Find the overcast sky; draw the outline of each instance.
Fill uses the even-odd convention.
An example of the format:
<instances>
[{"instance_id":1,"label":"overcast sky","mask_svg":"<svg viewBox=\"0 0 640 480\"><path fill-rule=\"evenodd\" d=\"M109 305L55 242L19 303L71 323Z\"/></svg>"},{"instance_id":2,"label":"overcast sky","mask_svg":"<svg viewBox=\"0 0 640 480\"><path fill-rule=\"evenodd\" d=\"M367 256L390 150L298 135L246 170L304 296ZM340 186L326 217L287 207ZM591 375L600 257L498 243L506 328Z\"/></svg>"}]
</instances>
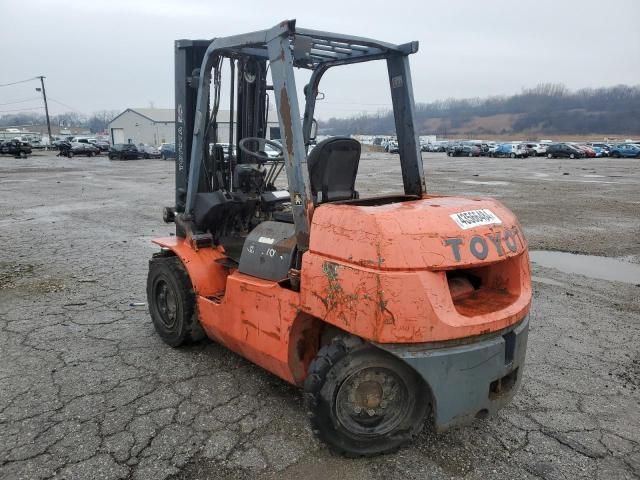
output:
<instances>
[{"instance_id":1,"label":"overcast sky","mask_svg":"<svg viewBox=\"0 0 640 480\"><path fill-rule=\"evenodd\" d=\"M210 38L268 28L285 19L296 18L298 26L363 36L396 43L419 40L421 50L410 58L416 101L508 94L545 82L563 83L571 89L640 83L640 0L453 0L373 1L327 0L319 1L183 0L0 0L0 84L44 74L53 114L73 109L86 114L101 109L123 109L129 107L173 107L173 40L180 38ZM327 95L317 109L318 117L342 116L385 109L389 101L385 64L375 61L368 65L336 69L327 74L320 88ZM0 89L0 113L39 107L34 82Z\"/></svg>"}]
</instances>

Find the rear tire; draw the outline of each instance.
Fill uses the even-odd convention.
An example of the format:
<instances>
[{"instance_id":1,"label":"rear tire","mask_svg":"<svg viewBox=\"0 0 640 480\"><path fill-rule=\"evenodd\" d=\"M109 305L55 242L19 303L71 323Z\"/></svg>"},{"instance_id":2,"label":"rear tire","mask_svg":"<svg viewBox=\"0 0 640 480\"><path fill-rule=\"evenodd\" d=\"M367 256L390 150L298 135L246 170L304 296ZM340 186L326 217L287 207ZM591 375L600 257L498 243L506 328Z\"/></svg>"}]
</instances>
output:
<instances>
[{"instance_id":1,"label":"rear tire","mask_svg":"<svg viewBox=\"0 0 640 480\"><path fill-rule=\"evenodd\" d=\"M67 158L72 158L74 155L74 153L70 151L69 151L67 155L69 157Z\"/></svg>"},{"instance_id":2,"label":"rear tire","mask_svg":"<svg viewBox=\"0 0 640 480\"><path fill-rule=\"evenodd\" d=\"M174 256L154 256L149 263L149 270L147 282L147 298L149 309L155 329L164 342L173 347L178 347L186 343L200 340L204 337L204 333L200 325L197 314L195 294L188 274L179 258Z\"/></svg>"},{"instance_id":3,"label":"rear tire","mask_svg":"<svg viewBox=\"0 0 640 480\"><path fill-rule=\"evenodd\" d=\"M569 157L571 159L575 159L575 154L571 153Z\"/></svg>"},{"instance_id":4,"label":"rear tire","mask_svg":"<svg viewBox=\"0 0 640 480\"><path fill-rule=\"evenodd\" d=\"M304 383L305 399L313 432L336 452L350 457L371 456L394 451L410 440L422 430L430 404L430 397L423 381L409 366L397 358L364 342L358 338L349 336L338 336L328 345L321 348L309 367L308 376Z\"/></svg>"},{"instance_id":5,"label":"rear tire","mask_svg":"<svg viewBox=\"0 0 640 480\"><path fill-rule=\"evenodd\" d=\"M516 155L513 153L511 153L510 156L511 159L516 158Z\"/></svg>"}]
</instances>

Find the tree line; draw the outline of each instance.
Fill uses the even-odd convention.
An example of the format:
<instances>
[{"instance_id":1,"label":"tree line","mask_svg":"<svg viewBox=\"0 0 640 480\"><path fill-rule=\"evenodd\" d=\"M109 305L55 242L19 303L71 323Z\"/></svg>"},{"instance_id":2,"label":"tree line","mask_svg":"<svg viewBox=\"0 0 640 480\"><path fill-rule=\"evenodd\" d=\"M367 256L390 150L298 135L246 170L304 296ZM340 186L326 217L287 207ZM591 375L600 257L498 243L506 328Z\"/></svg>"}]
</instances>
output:
<instances>
[{"instance_id":1,"label":"tree line","mask_svg":"<svg viewBox=\"0 0 640 480\"><path fill-rule=\"evenodd\" d=\"M93 133L98 133L106 131L108 123L121 112L114 110L102 110L87 116L74 112L69 112L50 116L51 125L63 127L76 127L87 128ZM19 112L17 113L7 114L0 116L0 127L22 127L27 128L31 125L46 125L46 120L45 115L40 113Z\"/></svg>"},{"instance_id":2,"label":"tree line","mask_svg":"<svg viewBox=\"0 0 640 480\"><path fill-rule=\"evenodd\" d=\"M571 91L561 84L545 83L511 96L495 96L486 98L450 99L416 104L416 121L419 134L443 133L433 131L433 118L452 129L461 128L473 119L504 114L514 115L509 127L496 131L485 128L473 133L488 133L495 134L533 132L552 134L574 134L605 133L640 134L640 86L619 85L614 87L590 88ZM392 134L396 132L392 111L382 111L375 114L363 114L346 118L333 118L319 123L322 133L333 135L366 134Z\"/></svg>"}]
</instances>

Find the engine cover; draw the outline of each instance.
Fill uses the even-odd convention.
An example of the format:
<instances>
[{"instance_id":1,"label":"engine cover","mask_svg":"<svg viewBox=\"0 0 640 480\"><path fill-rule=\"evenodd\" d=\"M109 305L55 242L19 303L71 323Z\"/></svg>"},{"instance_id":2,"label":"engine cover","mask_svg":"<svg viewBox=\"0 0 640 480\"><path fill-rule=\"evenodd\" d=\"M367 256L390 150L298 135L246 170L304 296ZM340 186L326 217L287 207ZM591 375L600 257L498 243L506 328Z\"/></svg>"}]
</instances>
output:
<instances>
[{"instance_id":1,"label":"engine cover","mask_svg":"<svg viewBox=\"0 0 640 480\"><path fill-rule=\"evenodd\" d=\"M286 279L293 260L296 248L295 233L295 228L293 224L273 221L264 221L251 231L245 241L239 264L239 272L266 280L278 281Z\"/></svg>"}]
</instances>

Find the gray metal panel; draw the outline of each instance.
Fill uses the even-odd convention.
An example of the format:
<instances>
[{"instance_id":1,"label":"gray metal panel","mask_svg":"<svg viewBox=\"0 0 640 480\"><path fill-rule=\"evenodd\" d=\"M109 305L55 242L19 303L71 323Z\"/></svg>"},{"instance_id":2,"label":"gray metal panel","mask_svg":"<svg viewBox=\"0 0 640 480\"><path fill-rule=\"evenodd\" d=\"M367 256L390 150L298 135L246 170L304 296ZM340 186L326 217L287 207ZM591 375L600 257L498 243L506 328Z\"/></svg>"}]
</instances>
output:
<instances>
[{"instance_id":1,"label":"gray metal panel","mask_svg":"<svg viewBox=\"0 0 640 480\"><path fill-rule=\"evenodd\" d=\"M415 129L415 109L411 76L408 57L404 55L395 55L387 59L387 63L398 143L405 194L421 196L427 190L424 176L420 145Z\"/></svg>"},{"instance_id":2,"label":"gray metal panel","mask_svg":"<svg viewBox=\"0 0 640 480\"><path fill-rule=\"evenodd\" d=\"M211 42L207 40L176 40L175 45L175 148L176 152L175 171L175 208L178 213L184 212L187 192L187 181L189 173L191 149L190 139L184 137L193 130L194 113L196 102L196 90L188 84L195 68L199 68L203 59L204 53Z\"/></svg>"},{"instance_id":3,"label":"gray metal panel","mask_svg":"<svg viewBox=\"0 0 640 480\"><path fill-rule=\"evenodd\" d=\"M438 430L444 430L452 426L464 424L473 420L479 411L486 410L488 414L492 415L511 400L519 388L522 378L525 358L529 323L527 317L512 330L516 337L512 360L507 363L505 352L506 343L505 338L508 331L489 339L452 347L434 348L427 344L405 345L376 344L381 348L400 358L413 367L429 386L433 396L435 425ZM508 391L492 399L489 394L490 384L518 368L516 384Z\"/></svg>"},{"instance_id":4,"label":"gray metal panel","mask_svg":"<svg viewBox=\"0 0 640 480\"><path fill-rule=\"evenodd\" d=\"M309 240L311 210L313 206L307 166L306 150L304 142L294 74L292 53L289 47L289 40L286 34L275 37L268 42L270 65L281 131L286 170L292 207L294 223L296 228L296 239L298 247L301 252L308 250Z\"/></svg>"},{"instance_id":5,"label":"gray metal panel","mask_svg":"<svg viewBox=\"0 0 640 480\"><path fill-rule=\"evenodd\" d=\"M278 281L286 279L292 264L292 258L296 249L295 234L295 228L293 224L270 221L265 221L258 225L249 235L245 241L238 268L239 272L266 280Z\"/></svg>"}]
</instances>

